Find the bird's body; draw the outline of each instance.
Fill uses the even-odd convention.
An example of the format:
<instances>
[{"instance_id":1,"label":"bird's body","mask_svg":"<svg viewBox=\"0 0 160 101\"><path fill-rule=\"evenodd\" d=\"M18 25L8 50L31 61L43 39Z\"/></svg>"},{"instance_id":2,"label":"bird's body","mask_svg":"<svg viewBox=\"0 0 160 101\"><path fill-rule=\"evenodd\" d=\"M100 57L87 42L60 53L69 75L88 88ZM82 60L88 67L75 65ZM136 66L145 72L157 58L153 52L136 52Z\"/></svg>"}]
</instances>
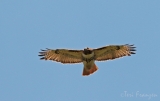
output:
<instances>
[{"instance_id":1,"label":"bird's body","mask_svg":"<svg viewBox=\"0 0 160 101\"><path fill-rule=\"evenodd\" d=\"M84 67L82 76L83 75L88 75L96 71L98 68L95 64L95 63L94 57L95 59L94 55L95 56L93 51L91 50L88 51L92 51L88 53L90 54L85 54L85 50L86 52L85 48L83 54L82 52L83 63Z\"/></svg>"},{"instance_id":2,"label":"bird's body","mask_svg":"<svg viewBox=\"0 0 160 101\"><path fill-rule=\"evenodd\" d=\"M59 49L54 50L50 49L44 50L41 51L39 56L43 56L42 57L41 59L57 61L57 62L66 63L79 63L83 62L84 67L82 75L89 75L93 73L98 70L98 67L96 66L95 61L99 61L110 60L124 56L130 56L132 54L136 54L132 51L136 51L135 50L133 46L134 45L109 45L111 46L107 46L95 49L86 48L83 50L77 50Z\"/></svg>"}]
</instances>

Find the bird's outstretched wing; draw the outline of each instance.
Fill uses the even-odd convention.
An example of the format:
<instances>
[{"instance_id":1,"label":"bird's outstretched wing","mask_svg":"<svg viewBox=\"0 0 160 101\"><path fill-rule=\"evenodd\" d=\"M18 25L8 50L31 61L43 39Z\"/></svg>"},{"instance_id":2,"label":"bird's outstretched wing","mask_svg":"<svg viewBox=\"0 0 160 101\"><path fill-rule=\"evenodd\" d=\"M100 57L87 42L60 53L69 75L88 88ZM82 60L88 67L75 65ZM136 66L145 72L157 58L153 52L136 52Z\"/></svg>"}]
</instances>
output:
<instances>
[{"instance_id":1,"label":"bird's outstretched wing","mask_svg":"<svg viewBox=\"0 0 160 101\"><path fill-rule=\"evenodd\" d=\"M112 45L99 48L93 50L95 54L95 60L100 61L107 60L111 60L117 58L119 58L125 56L130 56L131 54L135 54L134 51L137 51L133 48L137 48L132 45L125 44L127 45Z\"/></svg>"},{"instance_id":2,"label":"bird's outstretched wing","mask_svg":"<svg viewBox=\"0 0 160 101\"><path fill-rule=\"evenodd\" d=\"M63 63L78 63L82 62L82 50L73 50L61 49L51 50L53 49L48 49L46 50L41 50L43 51L39 52L41 57L40 59L51 60Z\"/></svg>"}]
</instances>

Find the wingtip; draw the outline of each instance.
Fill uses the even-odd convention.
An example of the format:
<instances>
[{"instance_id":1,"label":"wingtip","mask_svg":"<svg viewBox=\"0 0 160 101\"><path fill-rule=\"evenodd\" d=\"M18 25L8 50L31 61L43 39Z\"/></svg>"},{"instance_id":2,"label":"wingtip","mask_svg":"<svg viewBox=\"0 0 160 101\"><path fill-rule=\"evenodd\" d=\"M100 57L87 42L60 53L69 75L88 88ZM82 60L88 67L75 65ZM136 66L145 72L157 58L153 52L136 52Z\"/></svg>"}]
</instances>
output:
<instances>
[{"instance_id":1,"label":"wingtip","mask_svg":"<svg viewBox=\"0 0 160 101\"><path fill-rule=\"evenodd\" d=\"M39 55L37 56L45 56L41 54Z\"/></svg>"},{"instance_id":2,"label":"wingtip","mask_svg":"<svg viewBox=\"0 0 160 101\"><path fill-rule=\"evenodd\" d=\"M132 54L137 54L134 52L129 52Z\"/></svg>"},{"instance_id":3,"label":"wingtip","mask_svg":"<svg viewBox=\"0 0 160 101\"><path fill-rule=\"evenodd\" d=\"M46 51L51 49L47 48L45 50L43 49L39 49L42 51Z\"/></svg>"},{"instance_id":4,"label":"wingtip","mask_svg":"<svg viewBox=\"0 0 160 101\"><path fill-rule=\"evenodd\" d=\"M40 60L47 60L45 59L47 58L44 57L40 58Z\"/></svg>"},{"instance_id":5,"label":"wingtip","mask_svg":"<svg viewBox=\"0 0 160 101\"><path fill-rule=\"evenodd\" d=\"M45 51L47 50L41 49L41 53L40 51L38 56L42 57L39 59L42 60L47 59L43 56L45 56Z\"/></svg>"},{"instance_id":6,"label":"wingtip","mask_svg":"<svg viewBox=\"0 0 160 101\"><path fill-rule=\"evenodd\" d=\"M130 49L130 51L136 51L136 49Z\"/></svg>"},{"instance_id":7,"label":"wingtip","mask_svg":"<svg viewBox=\"0 0 160 101\"><path fill-rule=\"evenodd\" d=\"M44 51L45 51L47 50L41 49L39 50Z\"/></svg>"}]
</instances>

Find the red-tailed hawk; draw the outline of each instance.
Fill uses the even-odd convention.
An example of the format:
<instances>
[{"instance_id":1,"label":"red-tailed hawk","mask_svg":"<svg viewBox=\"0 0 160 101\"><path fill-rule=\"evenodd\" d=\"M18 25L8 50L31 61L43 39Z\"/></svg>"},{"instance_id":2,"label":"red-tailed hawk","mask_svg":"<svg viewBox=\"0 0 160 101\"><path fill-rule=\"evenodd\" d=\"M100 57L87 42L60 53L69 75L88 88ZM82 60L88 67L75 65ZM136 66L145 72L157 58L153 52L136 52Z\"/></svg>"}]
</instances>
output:
<instances>
[{"instance_id":1,"label":"red-tailed hawk","mask_svg":"<svg viewBox=\"0 0 160 101\"><path fill-rule=\"evenodd\" d=\"M95 64L95 61L99 61L110 60L118 58L125 56L130 56L131 54L135 54L134 51L137 51L133 48L137 48L132 45L131 45L125 44L127 45L115 45L105 46L100 48L94 49L86 48L83 50L75 50L61 49L57 49L53 50L51 49L43 50L41 51L39 56L43 56L40 59L50 60L60 62L64 64L69 63L79 63L83 62L84 66L83 72L82 75L85 76L89 75L93 73L98 70L98 68Z\"/></svg>"}]
</instances>

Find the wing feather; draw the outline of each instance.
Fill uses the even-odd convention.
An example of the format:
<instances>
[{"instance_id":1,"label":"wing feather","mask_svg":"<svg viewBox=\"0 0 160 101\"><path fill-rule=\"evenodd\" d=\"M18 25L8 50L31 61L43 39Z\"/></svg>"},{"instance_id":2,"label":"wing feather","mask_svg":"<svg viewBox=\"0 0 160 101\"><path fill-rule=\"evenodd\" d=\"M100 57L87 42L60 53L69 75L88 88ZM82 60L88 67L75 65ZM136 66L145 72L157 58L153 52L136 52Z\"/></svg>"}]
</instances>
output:
<instances>
[{"instance_id":1,"label":"wing feather","mask_svg":"<svg viewBox=\"0 0 160 101\"><path fill-rule=\"evenodd\" d=\"M45 50L41 50L41 52L39 52L41 57L40 59L49 60L55 61L63 63L78 63L82 62L82 50L74 50L60 49L53 50L51 49L47 49Z\"/></svg>"},{"instance_id":2,"label":"wing feather","mask_svg":"<svg viewBox=\"0 0 160 101\"><path fill-rule=\"evenodd\" d=\"M125 44L127 45L112 45L99 48L93 50L95 54L95 60L100 61L106 60L110 60L118 58L125 56L130 56L131 54L135 54L134 50L135 51L136 51L135 48L137 47L132 47L135 45L131 45Z\"/></svg>"}]
</instances>

